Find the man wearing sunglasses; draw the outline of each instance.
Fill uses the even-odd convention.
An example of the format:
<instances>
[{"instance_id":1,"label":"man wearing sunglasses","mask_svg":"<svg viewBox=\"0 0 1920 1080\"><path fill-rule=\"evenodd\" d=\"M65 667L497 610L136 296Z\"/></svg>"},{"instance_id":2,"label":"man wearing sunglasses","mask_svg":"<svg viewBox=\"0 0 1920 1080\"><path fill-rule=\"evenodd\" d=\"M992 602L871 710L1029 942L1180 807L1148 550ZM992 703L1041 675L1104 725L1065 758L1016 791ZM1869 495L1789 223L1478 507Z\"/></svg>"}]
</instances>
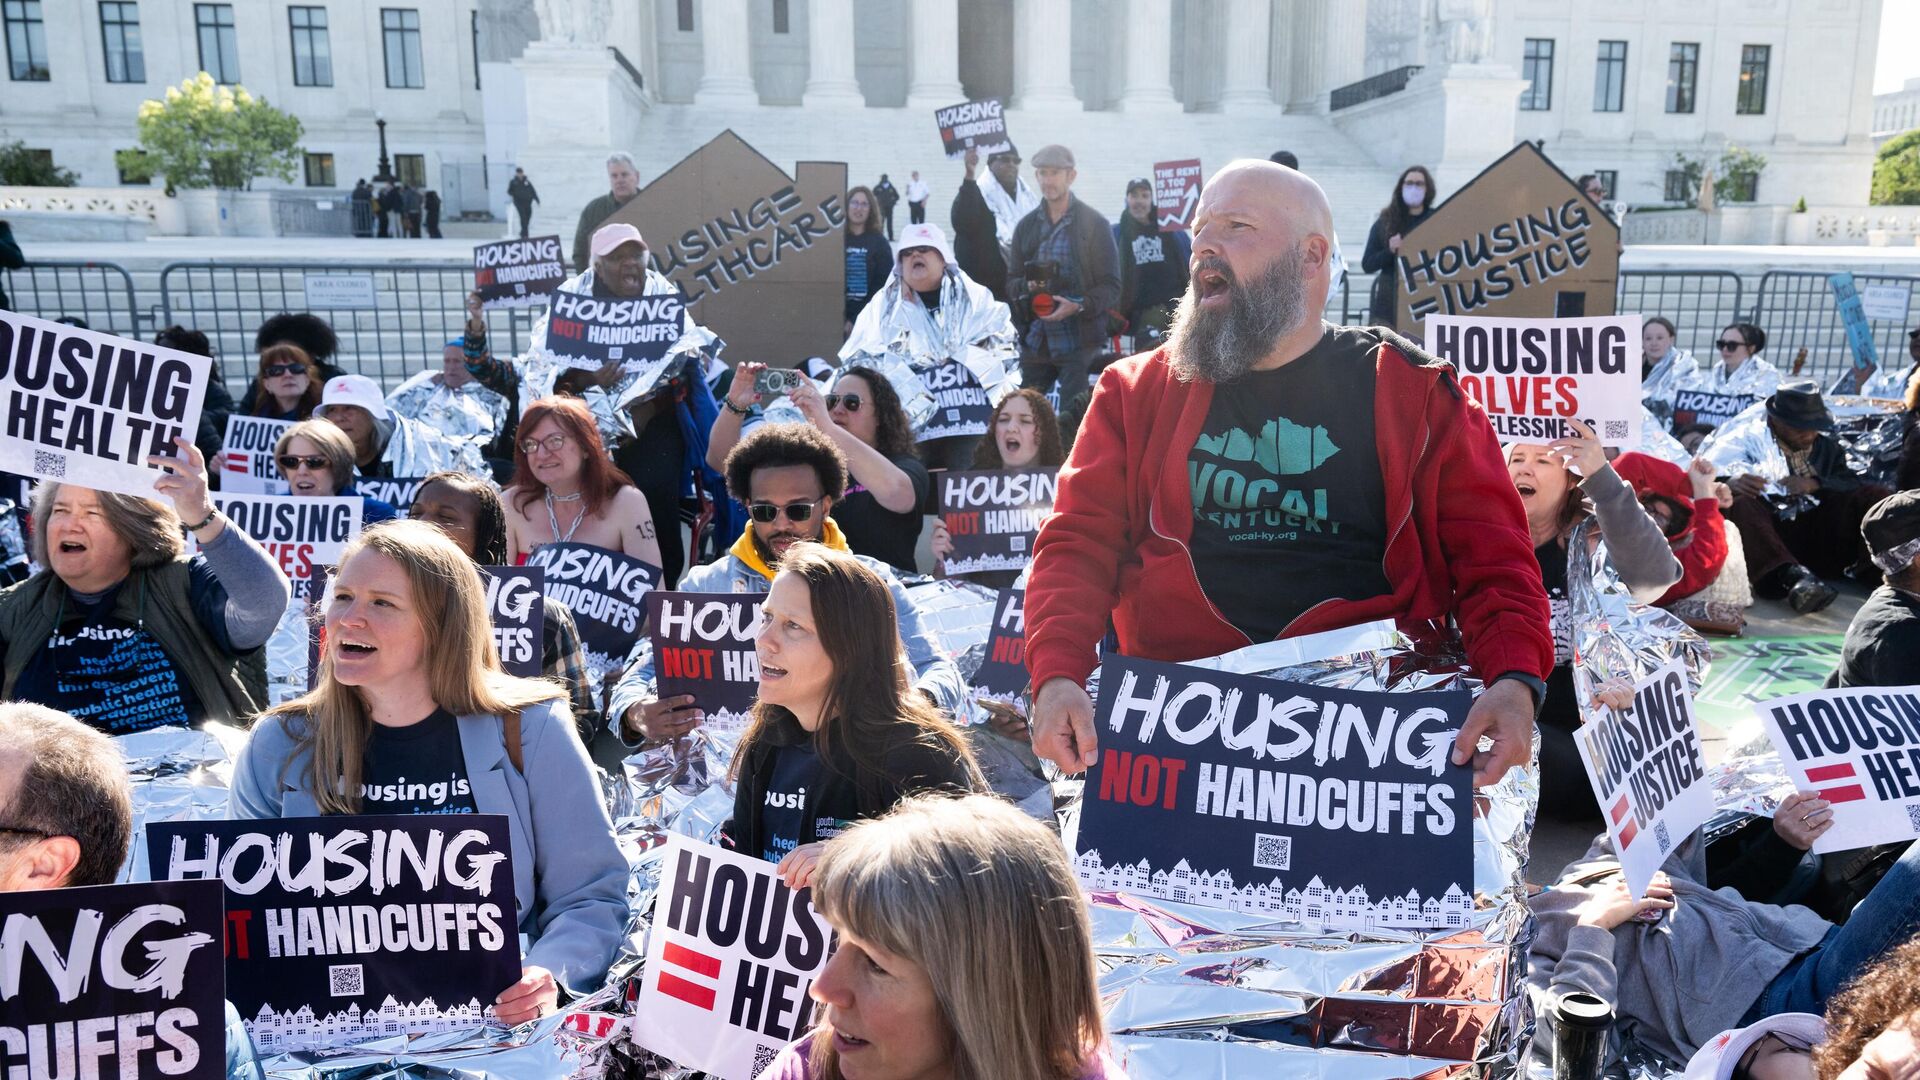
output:
<instances>
[{"instance_id":1,"label":"man wearing sunglasses","mask_svg":"<svg viewBox=\"0 0 1920 1080\"><path fill-rule=\"evenodd\" d=\"M116 744L104 734L56 710L28 703L0 703L0 892L22 892L114 884L127 855L132 835L131 797L125 762ZM229 1003L225 1020L227 1080L260 1080L253 1047L237 1014Z\"/></svg>"},{"instance_id":2,"label":"man wearing sunglasses","mask_svg":"<svg viewBox=\"0 0 1920 1080\"><path fill-rule=\"evenodd\" d=\"M728 489L748 507L750 519L742 535L721 559L689 570L679 583L681 592L766 593L784 554L797 542L812 541L843 552L850 549L828 513L846 489L846 457L823 431L807 423L769 423L758 426L729 453L724 468ZM693 695L657 699L652 646L644 632L628 659L627 668L608 700L613 732L628 745L661 742L687 733L705 717ZM960 708L968 690L954 663L942 656L923 626L917 605L884 562L864 556L856 556L890 585L902 641L914 670L914 686L950 715Z\"/></svg>"}]
</instances>

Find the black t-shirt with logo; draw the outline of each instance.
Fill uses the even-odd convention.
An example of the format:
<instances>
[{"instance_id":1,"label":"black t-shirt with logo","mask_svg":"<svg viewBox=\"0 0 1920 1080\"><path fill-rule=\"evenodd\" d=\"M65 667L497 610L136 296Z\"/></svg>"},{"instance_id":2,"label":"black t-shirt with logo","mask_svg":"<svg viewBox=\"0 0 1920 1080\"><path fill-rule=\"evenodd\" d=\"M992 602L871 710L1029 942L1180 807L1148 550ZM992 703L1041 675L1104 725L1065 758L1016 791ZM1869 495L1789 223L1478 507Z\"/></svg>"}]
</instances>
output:
<instances>
[{"instance_id":1,"label":"black t-shirt with logo","mask_svg":"<svg viewBox=\"0 0 1920 1080\"><path fill-rule=\"evenodd\" d=\"M1188 458L1194 522L1190 548L1200 584L1221 613L1255 642L1271 640L1299 615L1327 599L1361 600L1391 592L1383 567L1386 539L1384 486L1375 437L1373 340L1356 330L1332 329L1306 354L1276 370L1254 372L1215 387L1205 424Z\"/></svg>"},{"instance_id":2,"label":"black t-shirt with logo","mask_svg":"<svg viewBox=\"0 0 1920 1080\"><path fill-rule=\"evenodd\" d=\"M772 773L761 810L765 846L760 855L767 861L777 862L798 846L806 831L809 791L818 791L820 762L811 738L797 744L777 747Z\"/></svg>"},{"instance_id":3,"label":"black t-shirt with logo","mask_svg":"<svg viewBox=\"0 0 1920 1080\"><path fill-rule=\"evenodd\" d=\"M167 725L189 726L202 720L206 712L187 678L159 642L142 624L114 614L119 585L91 599L69 592L63 619L17 679L13 697L61 710L113 737Z\"/></svg>"},{"instance_id":4,"label":"black t-shirt with logo","mask_svg":"<svg viewBox=\"0 0 1920 1080\"><path fill-rule=\"evenodd\" d=\"M1567 588L1567 548L1557 539L1551 539L1535 548L1536 560L1541 570L1542 582L1550 603L1550 626L1555 645L1555 665L1565 665L1571 661L1571 628L1570 605Z\"/></svg>"},{"instance_id":5,"label":"black t-shirt with logo","mask_svg":"<svg viewBox=\"0 0 1920 1080\"><path fill-rule=\"evenodd\" d=\"M374 724L363 761L362 812L368 814L476 814L456 717L442 708L418 723L402 727Z\"/></svg>"}]
</instances>

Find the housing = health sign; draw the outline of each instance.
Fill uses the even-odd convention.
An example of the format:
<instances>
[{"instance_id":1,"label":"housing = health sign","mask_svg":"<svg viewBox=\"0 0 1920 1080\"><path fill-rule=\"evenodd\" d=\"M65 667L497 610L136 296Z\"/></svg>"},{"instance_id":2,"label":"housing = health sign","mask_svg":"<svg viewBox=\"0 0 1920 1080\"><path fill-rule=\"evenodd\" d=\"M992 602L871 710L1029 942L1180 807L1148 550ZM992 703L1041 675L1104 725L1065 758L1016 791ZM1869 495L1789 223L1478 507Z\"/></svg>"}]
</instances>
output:
<instances>
[{"instance_id":1,"label":"housing = health sign","mask_svg":"<svg viewBox=\"0 0 1920 1080\"><path fill-rule=\"evenodd\" d=\"M546 347L550 352L583 368L594 369L616 362L631 369L660 360L683 333L682 303L678 295L652 295L629 299L598 298L572 292L557 292L551 295Z\"/></svg>"},{"instance_id":2,"label":"housing = health sign","mask_svg":"<svg viewBox=\"0 0 1920 1080\"><path fill-rule=\"evenodd\" d=\"M1773 744L1800 790L1812 790L1832 805L1833 824L1812 846L1820 854L1912 839L1920 834L1920 687L1911 687L1826 689L1774 699L1756 706Z\"/></svg>"},{"instance_id":3,"label":"housing = health sign","mask_svg":"<svg viewBox=\"0 0 1920 1080\"><path fill-rule=\"evenodd\" d=\"M294 422L236 414L228 417L219 470L221 490L230 493L285 494L287 485L273 456L279 439Z\"/></svg>"},{"instance_id":4,"label":"housing = health sign","mask_svg":"<svg viewBox=\"0 0 1920 1080\"><path fill-rule=\"evenodd\" d=\"M475 286L485 310L544 304L547 298L567 277L559 236L545 236L531 239L500 241L477 245L474 249Z\"/></svg>"},{"instance_id":5,"label":"housing = health sign","mask_svg":"<svg viewBox=\"0 0 1920 1080\"><path fill-rule=\"evenodd\" d=\"M1042 522L1052 511L1057 485L1056 468L971 471L949 471L941 474L941 505L943 521L951 537L954 551L944 561L944 572L950 576L984 572L1024 569L1031 558L1033 541Z\"/></svg>"},{"instance_id":6,"label":"housing = health sign","mask_svg":"<svg viewBox=\"0 0 1920 1080\"><path fill-rule=\"evenodd\" d=\"M1640 445L1643 410L1640 402L1639 315L1583 318L1534 319L1433 316L1426 320L1426 349L1456 367L1462 389L1484 406L1499 442L1546 443L1574 434L1566 420L1577 419L1590 426L1604 446L1630 448Z\"/></svg>"},{"instance_id":7,"label":"housing = health sign","mask_svg":"<svg viewBox=\"0 0 1920 1080\"><path fill-rule=\"evenodd\" d=\"M1636 897L1644 897L1647 887L1672 850L1713 813L1712 791L1705 774L1703 750L1685 674L1678 663L1670 663L1634 686L1632 706L1618 710L1600 707L1597 715L1575 732L1577 745L1630 888Z\"/></svg>"}]
</instances>

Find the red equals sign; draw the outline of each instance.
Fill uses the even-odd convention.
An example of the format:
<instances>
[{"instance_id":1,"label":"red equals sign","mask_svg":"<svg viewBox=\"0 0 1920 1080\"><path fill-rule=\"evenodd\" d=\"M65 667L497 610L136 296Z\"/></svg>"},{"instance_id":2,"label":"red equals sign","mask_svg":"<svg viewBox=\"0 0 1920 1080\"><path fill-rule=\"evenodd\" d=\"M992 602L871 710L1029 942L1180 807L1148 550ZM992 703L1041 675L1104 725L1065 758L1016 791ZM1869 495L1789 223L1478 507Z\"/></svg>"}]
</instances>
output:
<instances>
[{"instance_id":1,"label":"red equals sign","mask_svg":"<svg viewBox=\"0 0 1920 1080\"><path fill-rule=\"evenodd\" d=\"M689 980L666 970L660 970L657 986L661 992L701 1009L710 1011L714 1008L716 989ZM672 942L666 942L663 957L663 963L712 979L718 979L722 963L718 958L697 952Z\"/></svg>"},{"instance_id":2,"label":"red equals sign","mask_svg":"<svg viewBox=\"0 0 1920 1080\"><path fill-rule=\"evenodd\" d=\"M1621 827L1622 820L1628 818L1630 808L1627 796L1623 794L1609 812L1609 816L1613 825L1620 828L1618 835L1621 849L1626 849L1637 835L1637 824L1631 820L1626 820L1625 825Z\"/></svg>"},{"instance_id":3,"label":"red equals sign","mask_svg":"<svg viewBox=\"0 0 1920 1080\"><path fill-rule=\"evenodd\" d=\"M1841 763L1807 769L1807 778L1811 785L1858 778L1853 764ZM1855 783L1823 788L1817 792L1819 797L1831 803L1836 803L1865 800L1867 796L1862 785Z\"/></svg>"},{"instance_id":4,"label":"red equals sign","mask_svg":"<svg viewBox=\"0 0 1920 1080\"><path fill-rule=\"evenodd\" d=\"M225 470L245 474L249 471L247 456L242 452L230 451L223 454Z\"/></svg>"}]
</instances>

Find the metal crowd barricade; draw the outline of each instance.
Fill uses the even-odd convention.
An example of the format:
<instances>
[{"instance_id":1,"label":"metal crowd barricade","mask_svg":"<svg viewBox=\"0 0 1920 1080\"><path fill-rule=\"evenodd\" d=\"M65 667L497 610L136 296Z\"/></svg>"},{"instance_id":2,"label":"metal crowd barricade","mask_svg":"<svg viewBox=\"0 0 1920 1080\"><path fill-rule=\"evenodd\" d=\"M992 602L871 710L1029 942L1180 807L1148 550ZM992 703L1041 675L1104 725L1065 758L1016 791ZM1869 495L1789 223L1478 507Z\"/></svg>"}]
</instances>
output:
<instances>
[{"instance_id":1,"label":"metal crowd barricade","mask_svg":"<svg viewBox=\"0 0 1920 1080\"><path fill-rule=\"evenodd\" d=\"M167 265L160 272L161 307L166 320L206 332L218 355L237 359L224 365L225 380L237 397L254 375L253 366L244 359L254 356L254 337L263 320L281 312L311 312L329 321L338 336L339 349L332 361L345 370L370 376L389 391L415 372L439 368L444 344L463 335L465 295L472 286L472 267L467 264L230 263L180 262ZM499 355L517 354L523 347L537 309L517 308L487 313L490 346Z\"/></svg>"},{"instance_id":2,"label":"metal crowd barricade","mask_svg":"<svg viewBox=\"0 0 1920 1080\"><path fill-rule=\"evenodd\" d=\"M0 270L0 289L9 299L8 306L15 312L50 320L71 316L84 320L90 329L131 338L143 338L152 330L150 316L144 315L137 302L131 276L118 264L86 261L36 260L19 269Z\"/></svg>"},{"instance_id":3,"label":"metal crowd barricade","mask_svg":"<svg viewBox=\"0 0 1920 1080\"><path fill-rule=\"evenodd\" d=\"M1665 317L1675 324L1677 345L1692 352L1703 365L1715 358L1714 343L1721 328L1745 318L1744 286L1738 275L1729 271L1672 271L1622 270L1618 277L1615 309L1618 313Z\"/></svg>"},{"instance_id":4,"label":"metal crowd barricade","mask_svg":"<svg viewBox=\"0 0 1920 1080\"><path fill-rule=\"evenodd\" d=\"M1852 363L1852 354L1827 272L1774 270L1763 274L1748 319L1767 334L1766 358L1786 372L1802 347L1808 351L1802 375L1828 388ZM1855 287L1894 286L1905 291L1907 317L1869 320L1881 369L1902 369L1910 363L1906 334L1915 324L1914 291L1920 287L1920 276L1864 273L1854 273Z\"/></svg>"}]
</instances>

